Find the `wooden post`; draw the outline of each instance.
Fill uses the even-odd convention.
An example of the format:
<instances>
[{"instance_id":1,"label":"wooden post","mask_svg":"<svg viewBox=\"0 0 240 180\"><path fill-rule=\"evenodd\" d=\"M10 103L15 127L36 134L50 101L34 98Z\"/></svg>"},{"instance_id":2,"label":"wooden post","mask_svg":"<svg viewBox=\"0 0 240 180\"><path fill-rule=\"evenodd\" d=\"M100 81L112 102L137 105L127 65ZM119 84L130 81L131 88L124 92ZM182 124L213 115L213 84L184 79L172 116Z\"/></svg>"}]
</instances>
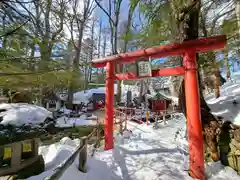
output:
<instances>
[{"instance_id":1,"label":"wooden post","mask_svg":"<svg viewBox=\"0 0 240 180\"><path fill-rule=\"evenodd\" d=\"M125 114L125 125L124 130L127 130L127 114Z\"/></svg>"},{"instance_id":2,"label":"wooden post","mask_svg":"<svg viewBox=\"0 0 240 180\"><path fill-rule=\"evenodd\" d=\"M19 167L21 163L22 146L22 143L18 142L14 142L16 143L12 143L12 152L11 163L11 167L14 168Z\"/></svg>"},{"instance_id":3,"label":"wooden post","mask_svg":"<svg viewBox=\"0 0 240 180\"><path fill-rule=\"evenodd\" d=\"M142 106L141 109L141 117L140 115L141 118L141 122L142 120Z\"/></svg>"},{"instance_id":4,"label":"wooden post","mask_svg":"<svg viewBox=\"0 0 240 180\"><path fill-rule=\"evenodd\" d=\"M146 123L148 124L149 117L148 106L148 102L147 95L146 93L145 97L146 111L145 115L146 119Z\"/></svg>"},{"instance_id":5,"label":"wooden post","mask_svg":"<svg viewBox=\"0 0 240 180\"><path fill-rule=\"evenodd\" d=\"M100 147L101 137L101 133L100 129L101 128L97 129L96 136L97 136L95 148L99 148Z\"/></svg>"},{"instance_id":6,"label":"wooden post","mask_svg":"<svg viewBox=\"0 0 240 180\"><path fill-rule=\"evenodd\" d=\"M87 137L83 137L82 139L81 137L81 143L80 141L81 145L81 148L79 152L79 164L78 169L82 172L86 172L86 168L85 167L87 160Z\"/></svg>"},{"instance_id":7,"label":"wooden post","mask_svg":"<svg viewBox=\"0 0 240 180\"><path fill-rule=\"evenodd\" d=\"M123 119L121 114L120 119L120 125L119 130L121 135L123 135Z\"/></svg>"},{"instance_id":8,"label":"wooden post","mask_svg":"<svg viewBox=\"0 0 240 180\"><path fill-rule=\"evenodd\" d=\"M49 109L49 102L47 101L46 105L46 109Z\"/></svg>"},{"instance_id":9,"label":"wooden post","mask_svg":"<svg viewBox=\"0 0 240 180\"><path fill-rule=\"evenodd\" d=\"M163 120L165 126L166 124L166 113L163 113Z\"/></svg>"},{"instance_id":10,"label":"wooden post","mask_svg":"<svg viewBox=\"0 0 240 180\"><path fill-rule=\"evenodd\" d=\"M33 143L34 145L33 146L34 156L38 156L39 145L40 139L39 138L35 138L34 140L33 138Z\"/></svg>"}]
</instances>

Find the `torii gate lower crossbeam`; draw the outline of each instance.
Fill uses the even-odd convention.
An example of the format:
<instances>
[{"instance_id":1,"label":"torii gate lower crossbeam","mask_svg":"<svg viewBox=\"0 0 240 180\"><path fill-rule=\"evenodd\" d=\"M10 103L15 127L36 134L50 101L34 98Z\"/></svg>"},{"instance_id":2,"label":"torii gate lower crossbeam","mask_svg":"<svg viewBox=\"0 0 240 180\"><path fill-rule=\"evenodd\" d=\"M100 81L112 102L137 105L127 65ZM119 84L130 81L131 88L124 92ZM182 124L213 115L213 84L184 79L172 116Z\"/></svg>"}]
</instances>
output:
<instances>
[{"instance_id":1,"label":"torii gate lower crossbeam","mask_svg":"<svg viewBox=\"0 0 240 180\"><path fill-rule=\"evenodd\" d=\"M186 104L187 120L187 126L189 145L190 163L189 168L189 172L192 177L202 180L205 180L204 161L204 154L203 143L202 128L200 114L200 108L199 91L197 73L196 53L205 52L212 50L221 49L226 45L226 36L215 36L217 37L204 38L197 40L186 41L182 43L176 43L163 46L159 46L133 52L125 53L107 57L101 59L93 60L93 66L97 68L104 67L106 66L106 98L105 121L105 150L113 149L113 127L114 105L114 80L138 79L135 73L119 74L115 74L114 68L116 63L128 63L135 62L137 58L147 57L158 58L170 56L176 56L178 55L183 56L184 66L182 67L170 68L152 71L152 77L161 76L184 75L185 83Z\"/></svg>"}]
</instances>

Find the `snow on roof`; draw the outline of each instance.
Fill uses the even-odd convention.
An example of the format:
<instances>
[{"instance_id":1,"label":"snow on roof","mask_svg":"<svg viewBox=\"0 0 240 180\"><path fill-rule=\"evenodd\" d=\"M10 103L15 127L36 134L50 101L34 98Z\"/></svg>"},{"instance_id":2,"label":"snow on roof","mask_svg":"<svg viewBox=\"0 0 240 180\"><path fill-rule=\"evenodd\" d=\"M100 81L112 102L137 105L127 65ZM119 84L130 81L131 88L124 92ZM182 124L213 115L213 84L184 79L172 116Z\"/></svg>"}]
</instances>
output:
<instances>
[{"instance_id":1,"label":"snow on roof","mask_svg":"<svg viewBox=\"0 0 240 180\"><path fill-rule=\"evenodd\" d=\"M81 102L86 103L88 103L90 98L92 95L91 91L87 90L88 91L80 91L73 94L73 104L80 104Z\"/></svg>"},{"instance_id":2,"label":"snow on roof","mask_svg":"<svg viewBox=\"0 0 240 180\"><path fill-rule=\"evenodd\" d=\"M106 87L98 87L100 88L95 88L84 91L81 91L74 93L73 98L73 103L76 104L80 104L81 102L86 103L87 103L94 93L95 94L105 94L106 92ZM121 97L122 101L126 101L126 97L127 91L132 91L133 97L138 96L139 92L138 91L138 87L130 85L122 85L122 93ZM117 92L117 84L114 84L114 93L116 96Z\"/></svg>"},{"instance_id":3,"label":"snow on roof","mask_svg":"<svg viewBox=\"0 0 240 180\"><path fill-rule=\"evenodd\" d=\"M52 117L52 113L46 109L42 107L35 105L24 103L3 103L1 104L0 105L0 117L2 117L2 121L0 123L5 125L9 124L17 126L20 126L24 124L38 124L44 122L47 117L53 118Z\"/></svg>"},{"instance_id":4,"label":"snow on roof","mask_svg":"<svg viewBox=\"0 0 240 180\"><path fill-rule=\"evenodd\" d=\"M172 99L159 92L153 96L149 97L152 99L159 100L172 100Z\"/></svg>"}]
</instances>

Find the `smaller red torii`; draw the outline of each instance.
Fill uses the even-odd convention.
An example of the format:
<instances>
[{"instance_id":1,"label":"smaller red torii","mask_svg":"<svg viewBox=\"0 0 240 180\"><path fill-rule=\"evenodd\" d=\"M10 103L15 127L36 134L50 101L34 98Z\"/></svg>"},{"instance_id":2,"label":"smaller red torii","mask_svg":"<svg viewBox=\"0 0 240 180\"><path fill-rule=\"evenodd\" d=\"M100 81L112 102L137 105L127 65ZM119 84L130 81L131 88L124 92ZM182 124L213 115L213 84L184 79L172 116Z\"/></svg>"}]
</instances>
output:
<instances>
[{"instance_id":1,"label":"smaller red torii","mask_svg":"<svg viewBox=\"0 0 240 180\"><path fill-rule=\"evenodd\" d=\"M202 128L200 114L200 108L199 91L197 73L196 53L205 52L224 48L227 41L225 36L218 36L214 37L204 38L197 40L192 40L181 43L175 43L163 46L158 46L133 52L123 53L98 59L92 61L92 65L97 68L101 68L106 67L106 88L105 131L105 150L113 149L113 128L114 106L114 80L133 80L147 77L137 77L136 73L134 72L123 74L115 74L115 69L114 71L115 64L122 64L135 62L139 58L147 57L156 58L160 58L170 56L183 56L184 66L154 70L152 70L152 77L163 76L171 76L184 75L185 83L187 122L187 126L189 145L190 162L189 169L190 175L194 178L205 180L204 161L204 156L203 141Z\"/></svg>"}]
</instances>

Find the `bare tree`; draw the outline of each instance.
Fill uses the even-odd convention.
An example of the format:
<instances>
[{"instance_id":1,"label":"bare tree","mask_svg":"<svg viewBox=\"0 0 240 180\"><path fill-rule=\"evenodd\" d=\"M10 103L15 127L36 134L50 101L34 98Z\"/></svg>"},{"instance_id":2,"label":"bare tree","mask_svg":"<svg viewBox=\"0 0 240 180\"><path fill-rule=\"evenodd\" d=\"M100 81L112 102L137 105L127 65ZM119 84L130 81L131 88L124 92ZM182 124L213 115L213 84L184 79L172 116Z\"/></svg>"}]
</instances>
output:
<instances>
[{"instance_id":1,"label":"bare tree","mask_svg":"<svg viewBox=\"0 0 240 180\"><path fill-rule=\"evenodd\" d=\"M61 37L63 29L64 18L66 17L67 7L68 0L47 0L49 1L38 0L32 1L33 11L30 11L29 6L30 8L29 4L22 2L24 1L17 0L16 1L21 8L25 11L24 13L31 19L32 25L29 29L32 30L34 40L33 44L38 44L40 51L41 55L41 59L42 61L46 61L50 59L53 47L57 40Z\"/></svg>"},{"instance_id":2,"label":"bare tree","mask_svg":"<svg viewBox=\"0 0 240 180\"><path fill-rule=\"evenodd\" d=\"M96 54L95 50L96 50L95 38L94 34L95 36L95 29L97 21L96 19L93 19L91 25L91 33L90 38L91 40L90 47L88 47L89 49L89 56L87 64L88 65L90 66L87 66L88 70L87 73L88 71L87 77L89 77L85 79L85 89L87 89L89 81L90 83L92 79L92 67L93 66L89 65L89 60L92 61L92 60Z\"/></svg>"},{"instance_id":3,"label":"bare tree","mask_svg":"<svg viewBox=\"0 0 240 180\"><path fill-rule=\"evenodd\" d=\"M109 21L110 31L110 39L112 51L112 54L118 54L118 29L120 14L120 10L123 0L108 0L108 8L104 8L102 4L101 6L101 0L95 0L95 1L98 6L107 16ZM121 81L118 81L118 89L116 102L120 102L121 98ZM116 72L122 72L122 65L118 64L117 66L116 64Z\"/></svg>"},{"instance_id":4,"label":"bare tree","mask_svg":"<svg viewBox=\"0 0 240 180\"><path fill-rule=\"evenodd\" d=\"M235 11L237 19L238 30L238 34L240 38L240 1L239 0L235 0Z\"/></svg>"},{"instance_id":5,"label":"bare tree","mask_svg":"<svg viewBox=\"0 0 240 180\"><path fill-rule=\"evenodd\" d=\"M100 19L99 22L99 28L98 37L97 52L97 57L100 58L101 56L101 49L102 35L102 19ZM96 73L97 79L97 83L99 83L99 76L98 78L99 73L99 69L97 67Z\"/></svg>"},{"instance_id":6,"label":"bare tree","mask_svg":"<svg viewBox=\"0 0 240 180\"><path fill-rule=\"evenodd\" d=\"M31 66L27 67L31 70L37 69L40 71L48 69L51 58L53 47L56 42L62 37L63 28L63 24L67 9L67 0L47 0L49 1L38 0L26 2L22 0L14 0L9 2L8 6L14 11L15 16L18 15L19 19L26 18L30 20L24 27L25 31L25 36L28 42L26 47L30 47L26 51L26 53L30 52L31 58ZM38 59L33 58L35 50L35 45L38 45L40 53L40 58ZM42 92L43 84L39 83L39 103L42 104ZM39 80L41 82L41 78L39 75Z\"/></svg>"},{"instance_id":7,"label":"bare tree","mask_svg":"<svg viewBox=\"0 0 240 180\"><path fill-rule=\"evenodd\" d=\"M208 16L207 16L210 10L211 10L215 3L213 2L212 1L209 5L205 5L201 10L200 15L200 27L202 31L203 36L206 37L218 34L220 26L219 24L218 26L219 20L219 19L223 17L227 18L227 15L231 15L232 12L234 12L234 8L228 7L224 11L222 10L218 13L216 15L209 23L208 18ZM212 83L214 84L215 96L216 98L220 97L220 93L221 77L219 64L216 59L216 53L212 52L207 52L206 55L209 62L208 71L211 71L212 73L215 77ZM227 68L226 68L228 76L230 77L230 72L228 62L225 62ZM225 58L225 61L229 60Z\"/></svg>"},{"instance_id":8,"label":"bare tree","mask_svg":"<svg viewBox=\"0 0 240 180\"><path fill-rule=\"evenodd\" d=\"M83 37L85 28L87 27L87 23L88 23L95 8L96 7L94 1L90 0L87 0L83 1L83 5L77 0L71 0L72 15L70 12L69 15L69 28L73 45L75 52L74 58L73 61L73 71L74 76L80 75L79 74L79 68L80 58L81 54ZM68 101L69 107L72 108L73 94L73 90L74 82L72 81L69 86ZM76 41L75 39L76 36Z\"/></svg>"}]
</instances>

